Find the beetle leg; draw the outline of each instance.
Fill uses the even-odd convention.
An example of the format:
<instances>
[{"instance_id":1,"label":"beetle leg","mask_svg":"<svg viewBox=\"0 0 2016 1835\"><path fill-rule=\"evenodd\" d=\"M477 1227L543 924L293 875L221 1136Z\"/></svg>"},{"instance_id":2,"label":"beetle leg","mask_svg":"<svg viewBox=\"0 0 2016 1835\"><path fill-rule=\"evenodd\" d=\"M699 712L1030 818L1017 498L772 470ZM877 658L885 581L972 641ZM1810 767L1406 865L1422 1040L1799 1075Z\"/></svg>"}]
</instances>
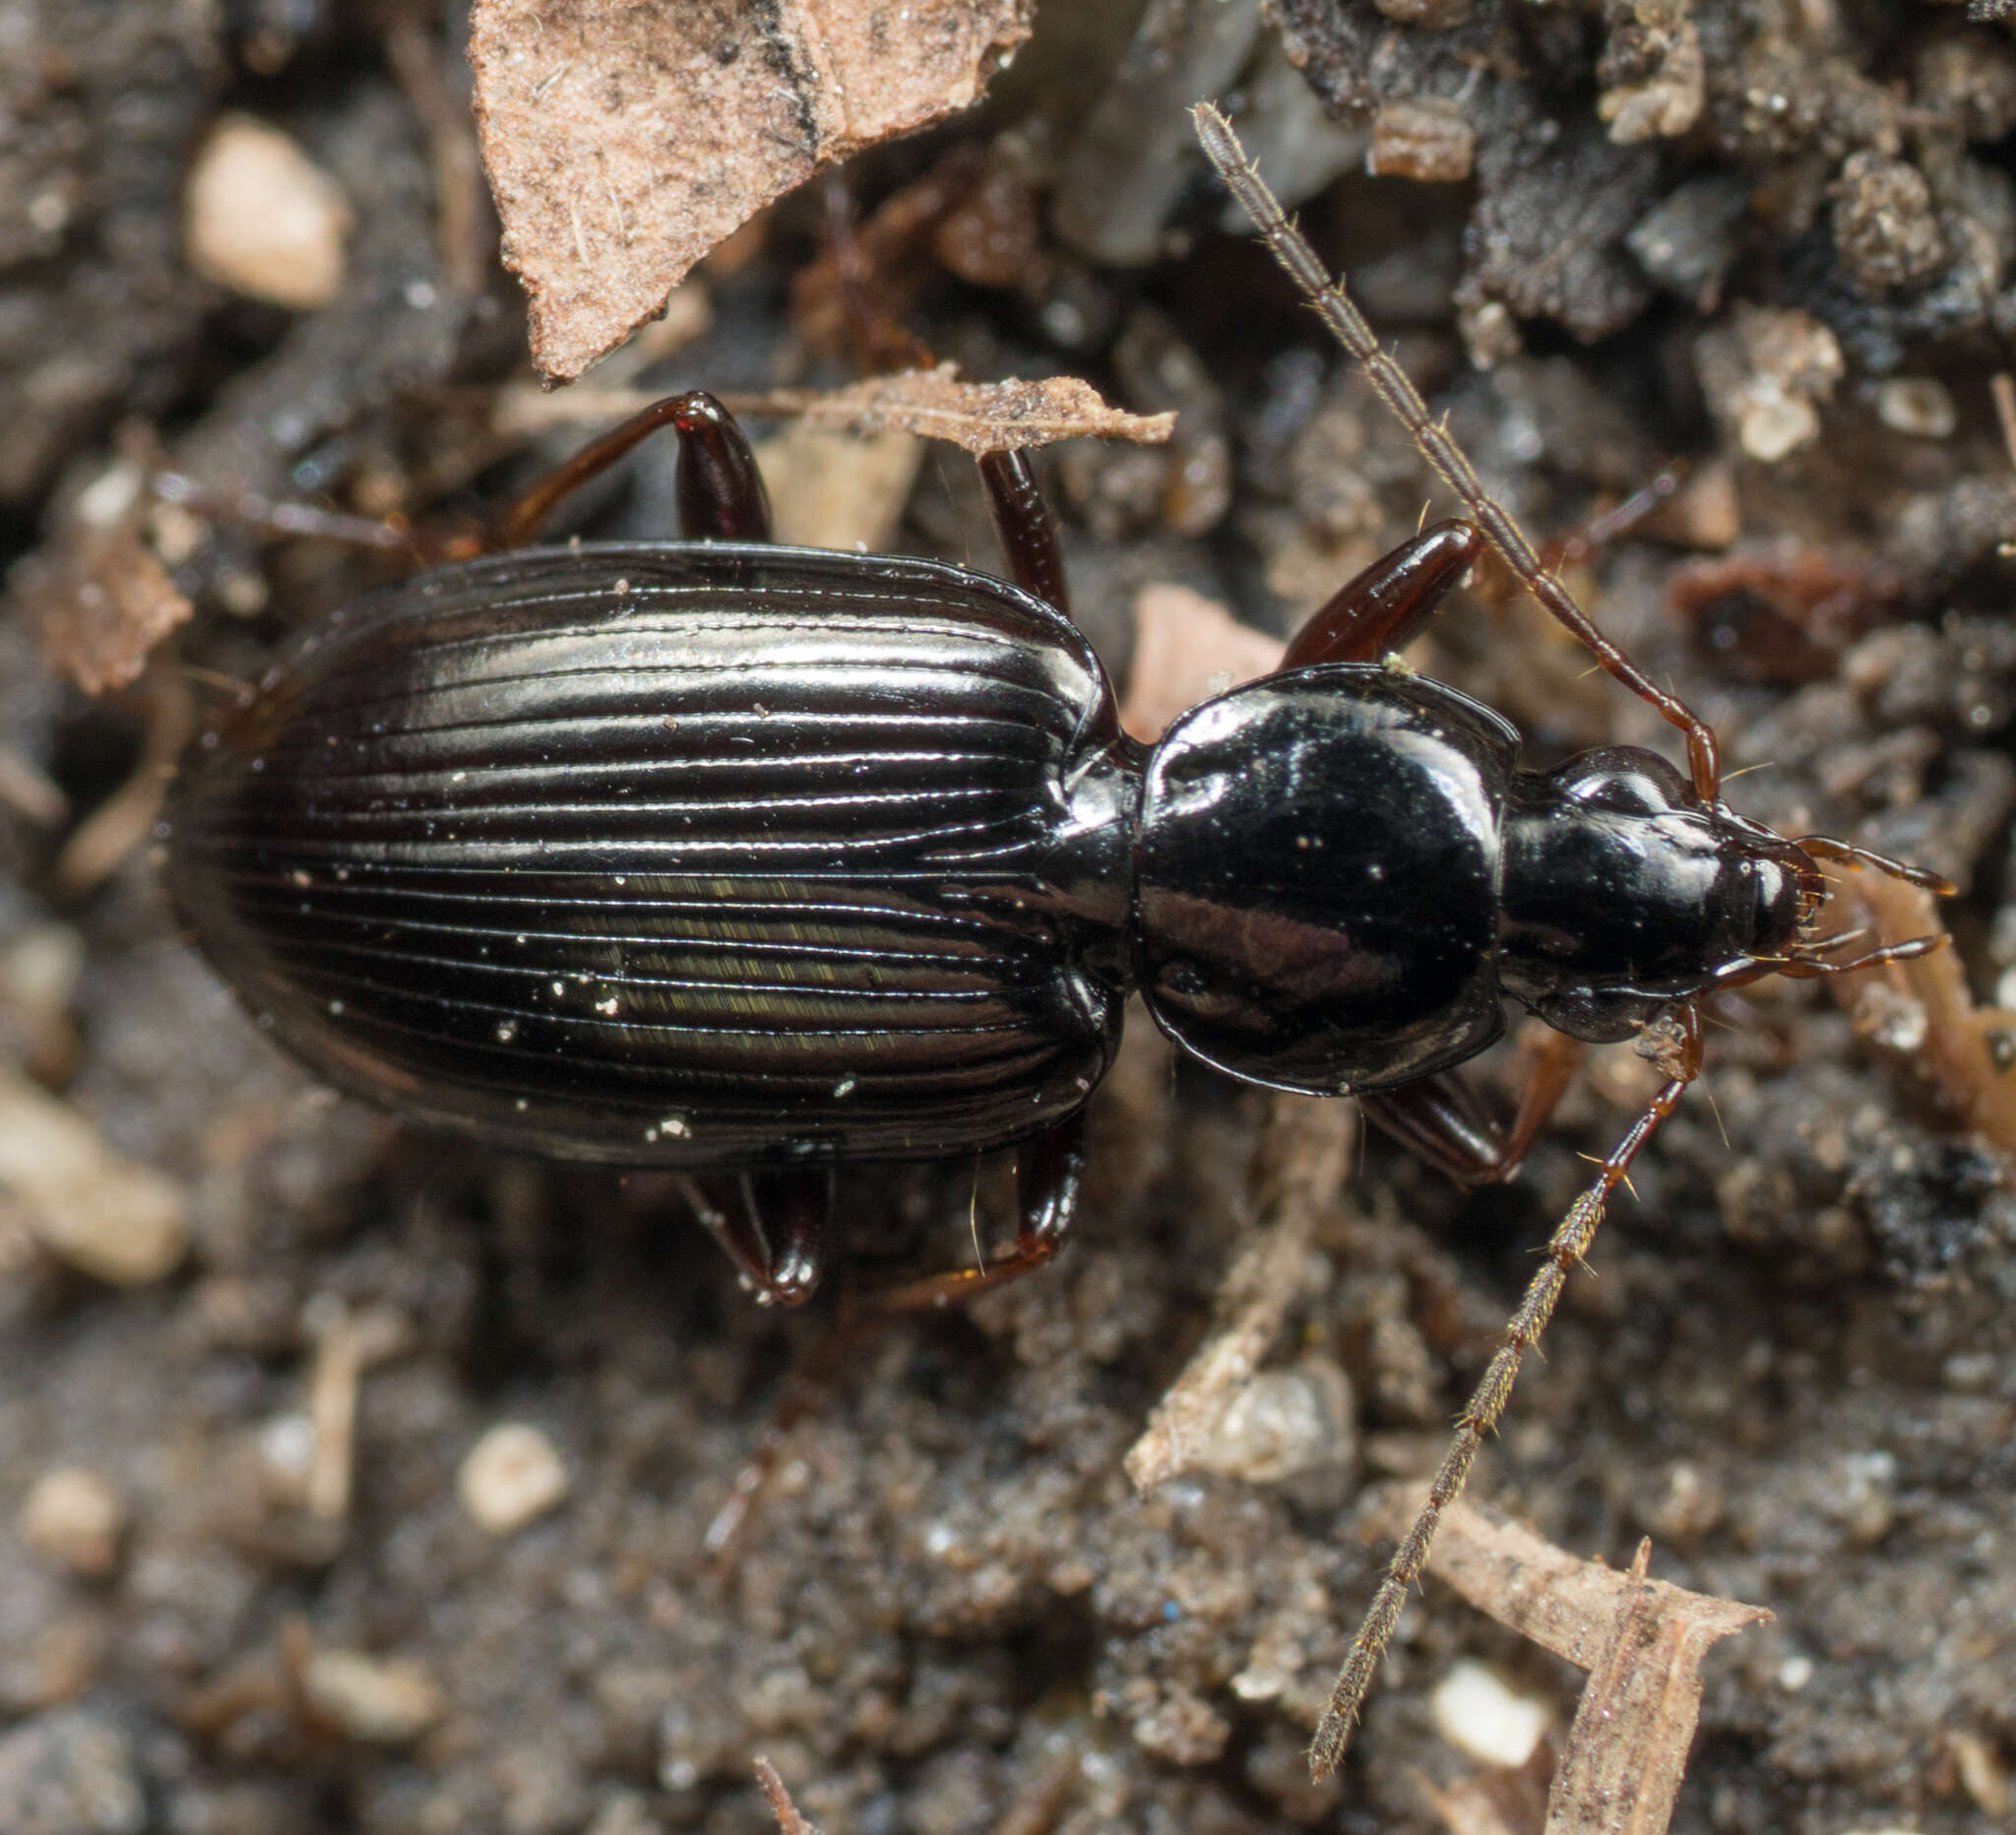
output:
<instances>
[{"instance_id":1,"label":"beetle leg","mask_svg":"<svg viewBox=\"0 0 2016 1835\"><path fill-rule=\"evenodd\" d=\"M1047 1129L1023 1149L1018 1166L1019 1226L1015 1251L995 1262L923 1276L866 1297L865 1303L884 1312L908 1311L938 1306L1000 1288L1049 1263L1067 1240L1081 1195L1086 1159L1083 1111Z\"/></svg>"},{"instance_id":2,"label":"beetle leg","mask_svg":"<svg viewBox=\"0 0 2016 1835\"><path fill-rule=\"evenodd\" d=\"M680 448L676 483L682 538L762 541L771 539L771 509L755 458L737 422L714 396L698 390L667 397L646 408L538 479L495 519L481 539L485 551L521 547L534 540L541 524L564 497L613 464L653 432L669 425Z\"/></svg>"},{"instance_id":3,"label":"beetle leg","mask_svg":"<svg viewBox=\"0 0 2016 1835\"><path fill-rule=\"evenodd\" d=\"M1021 450L983 453L977 463L987 493L992 519L1013 582L1066 615L1070 615L1067 587L1055 526L1026 455Z\"/></svg>"},{"instance_id":4,"label":"beetle leg","mask_svg":"<svg viewBox=\"0 0 2016 1835\"><path fill-rule=\"evenodd\" d=\"M1447 594L1460 582L1484 545L1482 536L1473 525L1456 520L1435 524L1374 563L1340 589L1304 625L1288 647L1281 665L1284 670L1337 662L1373 662L1404 647L1422 630Z\"/></svg>"},{"instance_id":5,"label":"beetle leg","mask_svg":"<svg viewBox=\"0 0 2016 1835\"><path fill-rule=\"evenodd\" d=\"M1440 1072L1396 1088L1359 1097L1361 1113L1422 1158L1465 1185L1496 1183L1511 1178L1565 1090L1582 1050L1577 1041L1548 1030L1527 1053L1527 1073L1516 1117L1508 1130L1487 1112L1474 1086L1458 1072Z\"/></svg>"},{"instance_id":6,"label":"beetle leg","mask_svg":"<svg viewBox=\"0 0 2016 1835\"><path fill-rule=\"evenodd\" d=\"M697 1180L685 1176L679 1180L696 1216L766 1303L799 1306L815 1292L824 1271L826 1231L831 1209L831 1174L823 1168L788 1171L764 1181L781 1188L775 1210L780 1226L782 1248L774 1248L764 1226L755 1181L743 1177L741 1207L725 1209L714 1203Z\"/></svg>"}]
</instances>

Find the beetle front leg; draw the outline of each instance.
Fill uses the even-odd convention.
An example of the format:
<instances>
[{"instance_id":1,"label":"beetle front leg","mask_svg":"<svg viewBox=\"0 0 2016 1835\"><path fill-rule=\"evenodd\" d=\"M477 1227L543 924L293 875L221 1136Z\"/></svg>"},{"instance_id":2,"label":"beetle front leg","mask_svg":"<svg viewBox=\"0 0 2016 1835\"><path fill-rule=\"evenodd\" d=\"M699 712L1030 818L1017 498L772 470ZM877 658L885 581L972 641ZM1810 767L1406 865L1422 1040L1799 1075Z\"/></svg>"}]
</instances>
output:
<instances>
[{"instance_id":1,"label":"beetle front leg","mask_svg":"<svg viewBox=\"0 0 2016 1835\"><path fill-rule=\"evenodd\" d=\"M1517 1113L1509 1129L1489 1114L1473 1085L1458 1072L1445 1071L1358 1099L1363 1116L1465 1186L1495 1183L1511 1179L1565 1090L1582 1050L1579 1042L1549 1030L1526 1052L1526 1075Z\"/></svg>"},{"instance_id":2,"label":"beetle front leg","mask_svg":"<svg viewBox=\"0 0 2016 1835\"><path fill-rule=\"evenodd\" d=\"M966 1299L1006 1285L1048 1264L1067 1241L1081 1196L1086 1161L1086 1127L1082 1111L1047 1129L1023 1148L1017 1170L1019 1221L1015 1251L995 1262L924 1276L864 1297L864 1303L881 1312L920 1310Z\"/></svg>"},{"instance_id":3,"label":"beetle front leg","mask_svg":"<svg viewBox=\"0 0 2016 1835\"><path fill-rule=\"evenodd\" d=\"M1402 648L1419 634L1448 593L1458 585L1483 546L1483 537L1472 524L1447 520L1432 526L1371 564L1342 588L1308 619L1289 646L1280 667L1289 669L1339 662L1370 663Z\"/></svg>"}]
</instances>

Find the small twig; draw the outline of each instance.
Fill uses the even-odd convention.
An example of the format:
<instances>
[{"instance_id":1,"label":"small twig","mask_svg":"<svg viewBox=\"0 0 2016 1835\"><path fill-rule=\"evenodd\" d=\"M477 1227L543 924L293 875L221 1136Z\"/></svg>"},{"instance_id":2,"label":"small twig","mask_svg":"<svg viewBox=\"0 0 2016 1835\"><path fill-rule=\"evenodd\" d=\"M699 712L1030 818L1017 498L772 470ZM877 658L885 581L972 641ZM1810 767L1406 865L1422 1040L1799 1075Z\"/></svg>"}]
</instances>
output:
<instances>
[{"instance_id":1,"label":"small twig","mask_svg":"<svg viewBox=\"0 0 2016 1835\"><path fill-rule=\"evenodd\" d=\"M451 93L441 74L438 47L431 33L411 15L401 11L386 22L383 35L387 60L427 140L436 193L436 243L446 281L457 292L472 296L481 289L490 253L478 149L468 106Z\"/></svg>"},{"instance_id":2,"label":"small twig","mask_svg":"<svg viewBox=\"0 0 2016 1835\"><path fill-rule=\"evenodd\" d=\"M2016 469L2016 380L2007 371L1998 371L1989 378L1989 389L2003 441L2005 453L2012 467Z\"/></svg>"},{"instance_id":3,"label":"small twig","mask_svg":"<svg viewBox=\"0 0 2016 1835\"><path fill-rule=\"evenodd\" d=\"M758 1784L766 1799L782 1835L821 1835L817 1826L806 1819L797 1808L780 1775L766 1755L757 1754L753 1762Z\"/></svg>"},{"instance_id":4,"label":"small twig","mask_svg":"<svg viewBox=\"0 0 2016 1835\"><path fill-rule=\"evenodd\" d=\"M1699 1663L1714 1642L1773 1617L1766 1610L1649 1579L1650 1542L1641 1543L1630 1571L1620 1574L1600 1562L1579 1560L1524 1527L1478 1507L1456 1502L1444 1515L1435 1573L1471 1603L1505 1625L1590 1673L1549 1796L1545 1835L1661 1835L1668 1825L1701 1706ZM1373 1498L1366 1515L1370 1528L1398 1537L1413 1515L1403 1488L1391 1486Z\"/></svg>"},{"instance_id":5,"label":"small twig","mask_svg":"<svg viewBox=\"0 0 2016 1835\"><path fill-rule=\"evenodd\" d=\"M1198 1350L1151 1415L1149 1425L1125 1457L1125 1470L1138 1490L1145 1492L1187 1468L1224 1421L1232 1402L1251 1379L1276 1337L1288 1305L1299 1287L1317 1222L1336 1201L1356 1134L1355 1106L1292 1095L1276 1095L1254 1155L1271 1179L1261 1196L1254 1240L1236 1257L1217 1297L1221 1324Z\"/></svg>"}]
</instances>

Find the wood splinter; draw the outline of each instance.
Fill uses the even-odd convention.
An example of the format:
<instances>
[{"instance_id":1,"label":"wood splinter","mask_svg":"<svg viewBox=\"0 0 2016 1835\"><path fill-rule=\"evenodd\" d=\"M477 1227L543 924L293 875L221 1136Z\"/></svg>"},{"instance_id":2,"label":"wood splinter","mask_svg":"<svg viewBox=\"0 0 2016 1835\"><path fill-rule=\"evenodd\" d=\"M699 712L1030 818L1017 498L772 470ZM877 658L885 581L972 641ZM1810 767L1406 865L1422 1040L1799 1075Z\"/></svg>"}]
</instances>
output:
<instances>
[{"instance_id":1,"label":"wood splinter","mask_svg":"<svg viewBox=\"0 0 2016 1835\"><path fill-rule=\"evenodd\" d=\"M1641 1542L1629 1571L1619 1572L1599 1561L1582 1561L1494 1512L1457 1501L1444 1515L1434 1571L1469 1602L1517 1632L1590 1673L1548 1794L1544 1835L1661 1835L1669 1824L1699 1715L1702 1692L1699 1665L1713 1643L1774 1616L1763 1608L1697 1593L1649 1577L1650 1540ZM1399 1538L1413 1520L1412 1499L1403 1487L1388 1487L1375 1496L1365 1516L1370 1530Z\"/></svg>"}]
</instances>

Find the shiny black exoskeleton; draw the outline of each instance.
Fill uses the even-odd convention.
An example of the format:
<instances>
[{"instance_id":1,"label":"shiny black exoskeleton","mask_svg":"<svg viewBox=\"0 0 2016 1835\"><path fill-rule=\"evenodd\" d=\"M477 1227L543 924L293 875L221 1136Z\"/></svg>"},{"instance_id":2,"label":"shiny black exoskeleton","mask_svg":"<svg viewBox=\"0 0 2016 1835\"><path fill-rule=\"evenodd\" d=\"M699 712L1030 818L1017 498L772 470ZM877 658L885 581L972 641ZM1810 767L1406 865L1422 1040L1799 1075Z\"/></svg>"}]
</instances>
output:
<instances>
[{"instance_id":1,"label":"shiny black exoskeleton","mask_svg":"<svg viewBox=\"0 0 2016 1835\"><path fill-rule=\"evenodd\" d=\"M168 883L199 942L264 1025L328 1079L427 1124L550 1157L662 1167L755 1166L796 1174L782 1247L748 1225L724 1226L732 1252L769 1293L795 1299L816 1280L825 1170L835 1161L962 1155L1040 1135L1026 1162L1022 1251L988 1278L1048 1258L1078 1186L1077 1115L1111 1061L1130 989L1184 1048L1240 1078L1287 1089L1363 1097L1375 1117L1468 1178L1503 1175L1539 1118L1503 1135L1447 1072L1500 1036L1509 1000L1577 1039L1619 1039L1670 1002L1759 974L1793 950L1818 894L1814 863L1796 846L1698 796L1656 754L1612 748L1540 775L1519 770L1514 728L1467 696L1381 661L1418 628L1479 550L1468 524L1434 527L1341 591L1272 674L1190 710L1150 749L1123 734L1105 673L1065 611L1054 538L1019 458L982 462L1018 586L938 562L771 547L760 482L732 421L705 396L657 410L681 435L688 531L731 538L516 550L437 569L350 605L297 644L247 707L191 748L168 810ZM583 457L574 473L649 429L636 424ZM502 525L520 533L557 492L546 490Z\"/></svg>"}]
</instances>

